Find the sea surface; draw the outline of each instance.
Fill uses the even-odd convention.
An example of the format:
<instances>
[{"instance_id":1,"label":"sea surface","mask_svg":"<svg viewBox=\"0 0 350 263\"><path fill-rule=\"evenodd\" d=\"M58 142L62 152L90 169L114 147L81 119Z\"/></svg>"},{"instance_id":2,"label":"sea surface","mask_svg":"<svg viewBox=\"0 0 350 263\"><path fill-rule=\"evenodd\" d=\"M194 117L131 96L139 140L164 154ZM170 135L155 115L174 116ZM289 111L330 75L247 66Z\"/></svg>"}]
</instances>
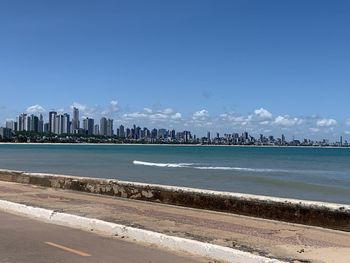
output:
<instances>
[{"instance_id":1,"label":"sea surface","mask_svg":"<svg viewBox=\"0 0 350 263\"><path fill-rule=\"evenodd\" d=\"M350 204L350 148L322 148L264 147L192 146L122 145L80 145L0 144L0 169L8 169L34 172L55 173L80 176L107 178L139 182L191 187L197 188L301 199L314 200Z\"/></svg>"}]
</instances>

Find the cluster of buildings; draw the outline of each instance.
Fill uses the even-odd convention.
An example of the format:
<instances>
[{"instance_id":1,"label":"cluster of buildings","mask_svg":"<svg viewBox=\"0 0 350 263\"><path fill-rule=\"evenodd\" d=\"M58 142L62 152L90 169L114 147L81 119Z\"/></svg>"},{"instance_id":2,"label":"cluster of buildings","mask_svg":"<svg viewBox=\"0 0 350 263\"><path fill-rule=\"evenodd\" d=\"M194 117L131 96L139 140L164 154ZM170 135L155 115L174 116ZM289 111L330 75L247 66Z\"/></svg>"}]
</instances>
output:
<instances>
[{"instance_id":1,"label":"cluster of buildings","mask_svg":"<svg viewBox=\"0 0 350 263\"><path fill-rule=\"evenodd\" d=\"M73 108L72 116L67 113L58 113L54 111L49 112L47 123L41 114L39 116L32 114L23 113L18 116L15 121L6 121L5 127L0 127L0 140L18 142L82 142L105 143L184 143L210 145L251 145L290 146L332 146L349 147L350 145L346 140L343 144L342 136L338 142L331 143L327 140L317 141L312 141L308 139L287 141L283 133L280 139L273 136L265 137L262 133L256 138L252 136L247 132L240 133L224 134L222 137L218 132L213 137L209 131L206 137L198 138L189 131L185 131L177 132L173 129L152 129L144 128L134 125L130 129L121 125L114 130L113 119L102 117L97 124L93 118L84 117L80 122L79 108Z\"/></svg>"},{"instance_id":2,"label":"cluster of buildings","mask_svg":"<svg viewBox=\"0 0 350 263\"><path fill-rule=\"evenodd\" d=\"M104 117L100 119L100 124L95 124L94 119L88 117L83 119L82 123L80 122L79 111L77 108L73 108L73 114L71 119L71 115L67 113L61 114L54 111L49 112L48 118L48 122L44 122L42 114L38 116L31 114L23 113L18 116L15 121L6 121L5 129L10 129L14 132L22 132L45 133L60 135L78 134L83 135L100 135L108 137L113 137L113 120Z\"/></svg>"},{"instance_id":3,"label":"cluster of buildings","mask_svg":"<svg viewBox=\"0 0 350 263\"><path fill-rule=\"evenodd\" d=\"M152 129L144 128L134 125L130 128L127 128L122 125L115 129L114 128L113 119L102 117L97 124L93 118L86 117L80 120L79 108L73 108L72 116L67 113L62 114L55 111L48 112L48 121L44 122L42 114L38 116L33 114L22 113L15 120L6 121L5 127L1 128L0 133L0 139L10 139L14 136L18 135L22 135L41 134L41 137L51 137L56 135L64 140L68 137L73 137L80 141L79 136L84 138L91 137L109 138L120 138L129 142L142 140L143 142L155 143L159 141L165 142L174 141L182 143L186 143L193 142L194 137L190 131L175 132L175 130L159 129Z\"/></svg>"},{"instance_id":4,"label":"cluster of buildings","mask_svg":"<svg viewBox=\"0 0 350 263\"><path fill-rule=\"evenodd\" d=\"M237 133L229 134L225 134L221 137L219 133L216 133L216 136L212 138L209 131L207 137L201 138L201 144L220 145L244 145L267 146L305 146L326 147L330 146L337 147L350 147L350 145L345 139L344 143L341 135L340 140L336 142L330 142L326 138L320 141L316 141L308 139L305 139L301 141L294 138L290 141L287 141L284 133L280 138L276 138L273 136L265 136L261 134L256 138L252 136L247 132L243 132L242 134Z\"/></svg>"}]
</instances>

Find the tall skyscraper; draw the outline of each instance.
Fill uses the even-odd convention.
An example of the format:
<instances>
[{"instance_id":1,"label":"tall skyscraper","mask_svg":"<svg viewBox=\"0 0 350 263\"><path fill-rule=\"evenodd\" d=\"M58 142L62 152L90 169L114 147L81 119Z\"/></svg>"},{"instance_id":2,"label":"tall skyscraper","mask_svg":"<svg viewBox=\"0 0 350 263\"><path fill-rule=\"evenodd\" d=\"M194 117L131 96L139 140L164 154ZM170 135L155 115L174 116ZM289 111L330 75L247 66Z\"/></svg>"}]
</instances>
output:
<instances>
[{"instance_id":1,"label":"tall skyscraper","mask_svg":"<svg viewBox=\"0 0 350 263\"><path fill-rule=\"evenodd\" d=\"M152 129L151 133L151 137L152 139L156 139L158 134L158 130L155 128L153 129Z\"/></svg>"},{"instance_id":2,"label":"tall skyscraper","mask_svg":"<svg viewBox=\"0 0 350 263\"><path fill-rule=\"evenodd\" d=\"M83 120L83 128L85 131L87 136L88 135L90 136L93 135L94 131L94 119L88 118L88 117Z\"/></svg>"},{"instance_id":3,"label":"tall skyscraper","mask_svg":"<svg viewBox=\"0 0 350 263\"><path fill-rule=\"evenodd\" d=\"M11 139L13 131L11 129L7 128L0 127L0 139L4 140Z\"/></svg>"},{"instance_id":4,"label":"tall skyscraper","mask_svg":"<svg viewBox=\"0 0 350 263\"><path fill-rule=\"evenodd\" d=\"M48 133L49 131L49 123L44 123L44 124L43 128L44 126L43 131L44 133Z\"/></svg>"},{"instance_id":5,"label":"tall skyscraper","mask_svg":"<svg viewBox=\"0 0 350 263\"><path fill-rule=\"evenodd\" d=\"M129 138L131 137L131 130L132 129L128 128L126 130L126 137Z\"/></svg>"},{"instance_id":6,"label":"tall skyscraper","mask_svg":"<svg viewBox=\"0 0 350 263\"><path fill-rule=\"evenodd\" d=\"M113 119L108 119L107 122L107 137L112 137L114 135L113 126Z\"/></svg>"},{"instance_id":7,"label":"tall skyscraper","mask_svg":"<svg viewBox=\"0 0 350 263\"><path fill-rule=\"evenodd\" d=\"M174 140L176 139L176 131L173 129L171 132L171 139Z\"/></svg>"},{"instance_id":8,"label":"tall skyscraper","mask_svg":"<svg viewBox=\"0 0 350 263\"><path fill-rule=\"evenodd\" d=\"M95 124L94 127L94 133L92 134L96 135L100 135L99 125L97 124Z\"/></svg>"},{"instance_id":9,"label":"tall skyscraper","mask_svg":"<svg viewBox=\"0 0 350 263\"><path fill-rule=\"evenodd\" d=\"M39 118L36 116L32 114L33 115L28 116L28 131L37 132L39 131Z\"/></svg>"},{"instance_id":10,"label":"tall skyscraper","mask_svg":"<svg viewBox=\"0 0 350 263\"><path fill-rule=\"evenodd\" d=\"M125 129L123 125L120 125L119 130L119 137L124 138L125 138Z\"/></svg>"},{"instance_id":11,"label":"tall skyscraper","mask_svg":"<svg viewBox=\"0 0 350 263\"><path fill-rule=\"evenodd\" d=\"M10 121L6 121L6 123L5 127L12 130L13 131L18 131L18 129L17 122L16 122L12 120L8 120Z\"/></svg>"},{"instance_id":12,"label":"tall skyscraper","mask_svg":"<svg viewBox=\"0 0 350 263\"><path fill-rule=\"evenodd\" d=\"M63 115L59 114L55 116L54 128L54 132L52 133L58 134L62 134L63 132Z\"/></svg>"},{"instance_id":13,"label":"tall skyscraper","mask_svg":"<svg viewBox=\"0 0 350 263\"><path fill-rule=\"evenodd\" d=\"M63 115L63 122L62 133L65 134L70 134L71 132L70 127L71 129L70 125L71 127L70 119L70 115L66 113L64 114Z\"/></svg>"},{"instance_id":14,"label":"tall skyscraper","mask_svg":"<svg viewBox=\"0 0 350 263\"><path fill-rule=\"evenodd\" d=\"M73 109L72 127L72 129L73 131L80 128L79 113L79 109L75 107Z\"/></svg>"},{"instance_id":15,"label":"tall skyscraper","mask_svg":"<svg viewBox=\"0 0 350 263\"><path fill-rule=\"evenodd\" d=\"M104 117L102 117L100 121L100 135L105 136L107 136L107 119Z\"/></svg>"},{"instance_id":16,"label":"tall skyscraper","mask_svg":"<svg viewBox=\"0 0 350 263\"><path fill-rule=\"evenodd\" d=\"M28 129L28 121L27 114L23 113L21 114L17 117L18 131L27 131Z\"/></svg>"},{"instance_id":17,"label":"tall skyscraper","mask_svg":"<svg viewBox=\"0 0 350 263\"><path fill-rule=\"evenodd\" d=\"M49 127L48 132L51 133L55 133L55 127L57 112L53 111L52 111L50 112L49 113L49 125L48 129Z\"/></svg>"},{"instance_id":18,"label":"tall skyscraper","mask_svg":"<svg viewBox=\"0 0 350 263\"><path fill-rule=\"evenodd\" d=\"M44 133L44 122L42 114L41 113L39 117L38 128L38 132L42 133L43 131Z\"/></svg>"},{"instance_id":19,"label":"tall skyscraper","mask_svg":"<svg viewBox=\"0 0 350 263\"><path fill-rule=\"evenodd\" d=\"M167 130L162 128L163 129L159 129L158 131L158 134L157 138L166 139L167 137Z\"/></svg>"},{"instance_id":20,"label":"tall skyscraper","mask_svg":"<svg viewBox=\"0 0 350 263\"><path fill-rule=\"evenodd\" d=\"M282 134L282 139L281 139L284 144L286 141L285 136L286 135Z\"/></svg>"}]
</instances>

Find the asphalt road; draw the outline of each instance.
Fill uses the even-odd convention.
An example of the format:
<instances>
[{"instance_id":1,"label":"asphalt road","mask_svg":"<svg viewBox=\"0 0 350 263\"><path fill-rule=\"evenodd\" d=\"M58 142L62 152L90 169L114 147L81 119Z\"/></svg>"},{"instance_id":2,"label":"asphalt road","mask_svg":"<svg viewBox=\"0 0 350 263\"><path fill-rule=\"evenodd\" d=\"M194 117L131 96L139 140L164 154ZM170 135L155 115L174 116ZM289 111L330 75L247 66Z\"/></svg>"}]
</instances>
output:
<instances>
[{"instance_id":1,"label":"asphalt road","mask_svg":"<svg viewBox=\"0 0 350 263\"><path fill-rule=\"evenodd\" d=\"M187 255L177 254L155 248L145 246L135 243L101 236L91 233L46 223L19 216L6 213L0 211L0 263L25 263L69 262L86 263L90 262L97 263L101 262L116 263L136 262L145 263L167 262L172 263L180 263L187 262L191 263L208 262L202 259L196 259Z\"/></svg>"}]
</instances>

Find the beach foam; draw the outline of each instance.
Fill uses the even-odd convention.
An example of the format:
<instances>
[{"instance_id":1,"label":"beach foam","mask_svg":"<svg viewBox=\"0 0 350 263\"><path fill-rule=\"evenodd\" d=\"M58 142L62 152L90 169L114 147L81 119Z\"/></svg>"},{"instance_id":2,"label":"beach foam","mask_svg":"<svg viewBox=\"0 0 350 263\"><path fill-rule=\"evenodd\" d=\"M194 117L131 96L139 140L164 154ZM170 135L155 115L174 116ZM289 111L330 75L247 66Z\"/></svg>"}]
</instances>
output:
<instances>
[{"instance_id":1,"label":"beach foam","mask_svg":"<svg viewBox=\"0 0 350 263\"><path fill-rule=\"evenodd\" d=\"M176 168L180 168L189 167L194 164L190 163L158 163L146 162L133 160L133 164L137 165L152 166L161 167Z\"/></svg>"},{"instance_id":2,"label":"beach foam","mask_svg":"<svg viewBox=\"0 0 350 263\"><path fill-rule=\"evenodd\" d=\"M200 164L192 163L157 163L141 161L134 160L132 164L139 165L168 168L188 168L204 170L234 170L238 171L255 172L291 172L290 170L274 169L253 168L237 167L217 166L200 166Z\"/></svg>"}]
</instances>

